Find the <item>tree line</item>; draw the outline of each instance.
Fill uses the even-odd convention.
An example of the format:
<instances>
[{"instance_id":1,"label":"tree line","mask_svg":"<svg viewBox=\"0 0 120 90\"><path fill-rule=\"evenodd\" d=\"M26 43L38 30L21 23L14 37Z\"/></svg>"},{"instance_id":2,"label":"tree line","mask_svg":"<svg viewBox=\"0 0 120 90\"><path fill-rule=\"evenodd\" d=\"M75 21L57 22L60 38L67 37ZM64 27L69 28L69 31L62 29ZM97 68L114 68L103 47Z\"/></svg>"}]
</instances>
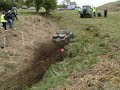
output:
<instances>
[{"instance_id":1,"label":"tree line","mask_svg":"<svg viewBox=\"0 0 120 90\"><path fill-rule=\"evenodd\" d=\"M21 7L24 5L27 5L28 7L33 6L35 6L36 10L36 14L39 10L41 6L42 7L45 9L45 13L47 14L52 10L56 9L57 5L57 0L0 0L0 11L4 11L9 9L10 8L14 6Z\"/></svg>"},{"instance_id":2,"label":"tree line","mask_svg":"<svg viewBox=\"0 0 120 90\"><path fill-rule=\"evenodd\" d=\"M62 3L63 4L57 5L57 0L0 0L0 11L6 11L12 7L14 6L15 8L15 6L18 7L23 7L21 6L25 5L29 7L34 6L36 8L36 12L37 14L39 10L42 6L45 10L45 13L48 14L49 14L50 11L56 9L57 7L60 8L67 8L67 6L71 4L71 3L76 4L76 2L71 2L71 0L62 0L61 4Z\"/></svg>"},{"instance_id":3,"label":"tree line","mask_svg":"<svg viewBox=\"0 0 120 90\"><path fill-rule=\"evenodd\" d=\"M76 1L66 0L62 0L62 2L58 5L56 6L59 8L67 8L68 5L75 5L77 8L77 4Z\"/></svg>"},{"instance_id":4,"label":"tree line","mask_svg":"<svg viewBox=\"0 0 120 90\"><path fill-rule=\"evenodd\" d=\"M13 6L16 6L16 3L12 0L0 0L0 11L5 11L9 9Z\"/></svg>"},{"instance_id":5,"label":"tree line","mask_svg":"<svg viewBox=\"0 0 120 90\"><path fill-rule=\"evenodd\" d=\"M57 5L57 0L26 0L26 2L25 2L27 6L30 6L31 4L35 5L36 9L36 14L39 10L41 6L42 7L45 9L47 15L51 10L52 10L56 9Z\"/></svg>"}]
</instances>

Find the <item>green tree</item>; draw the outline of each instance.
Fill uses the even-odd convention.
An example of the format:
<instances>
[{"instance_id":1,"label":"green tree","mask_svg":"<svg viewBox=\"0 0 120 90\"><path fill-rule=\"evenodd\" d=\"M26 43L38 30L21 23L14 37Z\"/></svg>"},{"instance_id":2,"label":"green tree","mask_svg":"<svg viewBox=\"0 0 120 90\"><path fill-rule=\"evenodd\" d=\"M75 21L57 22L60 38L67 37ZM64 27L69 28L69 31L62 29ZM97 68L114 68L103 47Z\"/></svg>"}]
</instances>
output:
<instances>
[{"instance_id":1,"label":"green tree","mask_svg":"<svg viewBox=\"0 0 120 90\"><path fill-rule=\"evenodd\" d=\"M36 12L37 14L40 8L41 7L42 7L47 11L44 13L49 14L50 11L56 9L57 5L57 0L26 0L26 5L28 6L32 3L34 3L36 8Z\"/></svg>"},{"instance_id":2,"label":"green tree","mask_svg":"<svg viewBox=\"0 0 120 90\"><path fill-rule=\"evenodd\" d=\"M49 14L50 11L56 9L57 5L57 1L55 0L45 0L43 4L44 9L45 7L46 13L47 14Z\"/></svg>"},{"instance_id":3,"label":"green tree","mask_svg":"<svg viewBox=\"0 0 120 90\"><path fill-rule=\"evenodd\" d=\"M36 8L36 12L38 12L40 8L40 6L41 8L44 0L26 0L25 4L29 7L31 6L35 6Z\"/></svg>"},{"instance_id":4,"label":"green tree","mask_svg":"<svg viewBox=\"0 0 120 90\"><path fill-rule=\"evenodd\" d=\"M24 0L15 0L15 1L17 5L17 7L23 7L21 6L25 5Z\"/></svg>"},{"instance_id":5,"label":"green tree","mask_svg":"<svg viewBox=\"0 0 120 90\"><path fill-rule=\"evenodd\" d=\"M25 4L29 7L32 2L33 4L33 0L26 0Z\"/></svg>"},{"instance_id":6,"label":"green tree","mask_svg":"<svg viewBox=\"0 0 120 90\"><path fill-rule=\"evenodd\" d=\"M35 0L36 13L38 13L38 12L41 6L42 7L43 7L43 3L46 1L42 0Z\"/></svg>"},{"instance_id":7,"label":"green tree","mask_svg":"<svg viewBox=\"0 0 120 90\"><path fill-rule=\"evenodd\" d=\"M14 6L16 6L15 2L11 0L0 0L0 11L5 11L13 7Z\"/></svg>"}]
</instances>

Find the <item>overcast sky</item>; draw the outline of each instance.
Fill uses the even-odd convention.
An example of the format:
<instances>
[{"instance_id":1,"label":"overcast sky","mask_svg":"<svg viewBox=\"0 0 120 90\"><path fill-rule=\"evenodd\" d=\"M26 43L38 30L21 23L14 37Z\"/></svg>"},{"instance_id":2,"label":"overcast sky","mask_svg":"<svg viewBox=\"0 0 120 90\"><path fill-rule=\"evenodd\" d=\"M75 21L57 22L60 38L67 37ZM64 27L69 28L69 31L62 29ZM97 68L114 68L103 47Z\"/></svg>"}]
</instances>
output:
<instances>
[{"instance_id":1,"label":"overcast sky","mask_svg":"<svg viewBox=\"0 0 120 90\"><path fill-rule=\"evenodd\" d=\"M72 1L76 1L76 2L78 6L87 5L92 5L96 7L110 2L119 1L117 0L70 0ZM60 3L64 0L58 0L58 3Z\"/></svg>"}]
</instances>

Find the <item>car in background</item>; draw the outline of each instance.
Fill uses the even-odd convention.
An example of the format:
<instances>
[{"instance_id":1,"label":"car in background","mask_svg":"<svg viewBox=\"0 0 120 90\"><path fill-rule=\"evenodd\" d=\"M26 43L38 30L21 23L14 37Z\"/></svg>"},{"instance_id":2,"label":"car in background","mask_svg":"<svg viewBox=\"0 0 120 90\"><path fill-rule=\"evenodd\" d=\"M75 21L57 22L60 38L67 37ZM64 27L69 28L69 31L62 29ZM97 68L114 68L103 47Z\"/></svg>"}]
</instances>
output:
<instances>
[{"instance_id":1,"label":"car in background","mask_svg":"<svg viewBox=\"0 0 120 90\"><path fill-rule=\"evenodd\" d=\"M92 18L93 12L92 11L92 7L88 5L84 5L86 6L82 6L82 9L80 13L80 17L83 18Z\"/></svg>"},{"instance_id":2,"label":"car in background","mask_svg":"<svg viewBox=\"0 0 120 90\"><path fill-rule=\"evenodd\" d=\"M27 6L22 6L22 9L27 9Z\"/></svg>"},{"instance_id":3,"label":"car in background","mask_svg":"<svg viewBox=\"0 0 120 90\"><path fill-rule=\"evenodd\" d=\"M35 10L37 8L33 7L30 7L27 9L31 10Z\"/></svg>"},{"instance_id":4,"label":"car in background","mask_svg":"<svg viewBox=\"0 0 120 90\"><path fill-rule=\"evenodd\" d=\"M57 8L57 11L63 11L65 9L63 8Z\"/></svg>"}]
</instances>

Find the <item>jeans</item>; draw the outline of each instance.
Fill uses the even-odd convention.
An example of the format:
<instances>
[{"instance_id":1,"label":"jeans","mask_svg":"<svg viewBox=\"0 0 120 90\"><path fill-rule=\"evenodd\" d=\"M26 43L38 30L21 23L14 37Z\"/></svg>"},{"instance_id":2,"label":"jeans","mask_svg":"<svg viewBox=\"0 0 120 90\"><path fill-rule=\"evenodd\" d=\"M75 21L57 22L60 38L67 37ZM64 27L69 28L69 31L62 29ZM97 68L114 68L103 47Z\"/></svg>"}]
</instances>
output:
<instances>
[{"instance_id":1,"label":"jeans","mask_svg":"<svg viewBox=\"0 0 120 90\"><path fill-rule=\"evenodd\" d=\"M9 28L13 28L13 21L10 19L8 20Z\"/></svg>"}]
</instances>

